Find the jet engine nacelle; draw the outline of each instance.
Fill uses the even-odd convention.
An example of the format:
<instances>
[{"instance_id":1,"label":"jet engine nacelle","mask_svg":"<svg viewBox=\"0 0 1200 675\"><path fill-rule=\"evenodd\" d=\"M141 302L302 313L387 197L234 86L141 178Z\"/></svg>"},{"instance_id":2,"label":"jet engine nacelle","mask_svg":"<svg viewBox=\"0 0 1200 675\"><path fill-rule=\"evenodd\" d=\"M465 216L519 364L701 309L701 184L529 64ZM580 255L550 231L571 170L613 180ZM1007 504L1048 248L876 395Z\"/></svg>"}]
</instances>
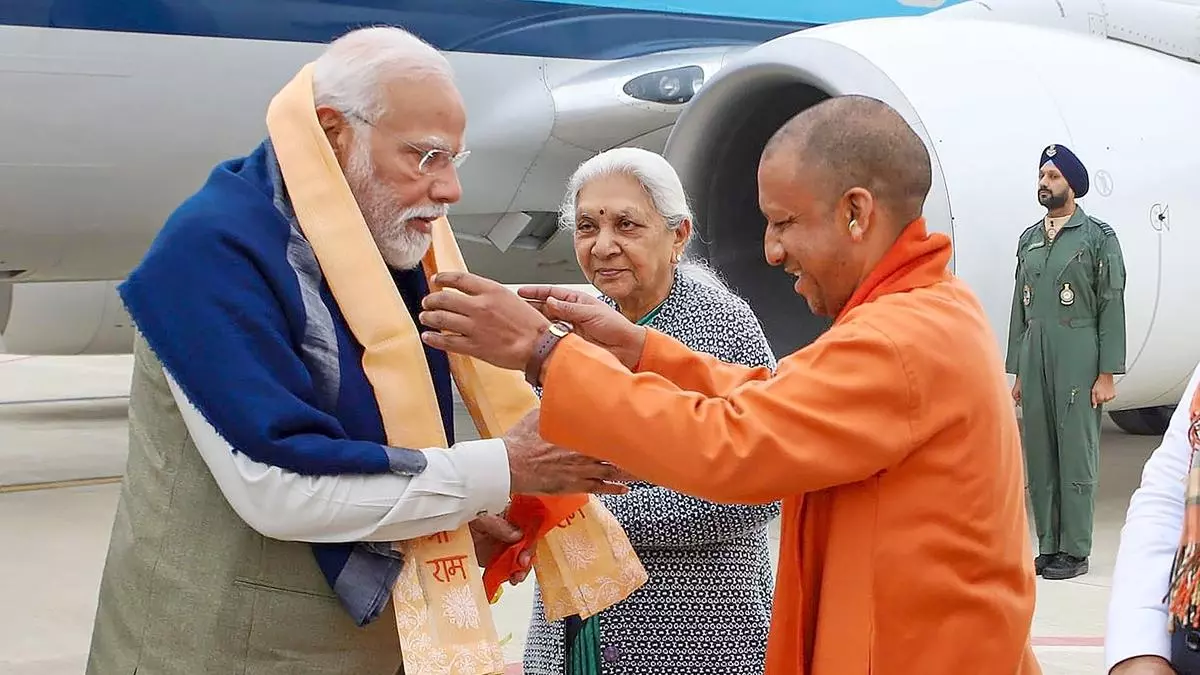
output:
<instances>
[{"instance_id":1,"label":"jet engine nacelle","mask_svg":"<svg viewBox=\"0 0 1200 675\"><path fill-rule=\"evenodd\" d=\"M695 205L699 250L756 309L777 352L782 355L814 339L829 323L813 316L791 290L792 278L763 263L763 219L757 204L756 169L764 142L791 116L832 95L863 94L888 102L910 122L931 150L934 176L925 211L929 228L954 237L954 271L979 294L1002 350L1006 348L1018 235L1045 214L1036 199L1037 159L1045 146L1061 142L1077 153L1090 171L1091 189L1079 205L1117 231L1126 261L1127 374L1119 379L1113 410L1175 404L1200 356L1200 327L1194 320L1195 298L1200 297L1200 275L1195 274L1195 252L1200 249L1200 191L1195 189L1200 138L1193 116L1200 107L1200 66L1148 49L1088 35L1006 23L932 16L917 18L868 20L814 28L764 43L731 62L706 84L675 124L665 154L679 171Z\"/></svg>"},{"instance_id":2,"label":"jet engine nacelle","mask_svg":"<svg viewBox=\"0 0 1200 675\"><path fill-rule=\"evenodd\" d=\"M117 281L90 281L86 282L60 282L0 284L0 353L48 355L127 354L132 349L133 335L132 323L116 291Z\"/></svg>"}]
</instances>

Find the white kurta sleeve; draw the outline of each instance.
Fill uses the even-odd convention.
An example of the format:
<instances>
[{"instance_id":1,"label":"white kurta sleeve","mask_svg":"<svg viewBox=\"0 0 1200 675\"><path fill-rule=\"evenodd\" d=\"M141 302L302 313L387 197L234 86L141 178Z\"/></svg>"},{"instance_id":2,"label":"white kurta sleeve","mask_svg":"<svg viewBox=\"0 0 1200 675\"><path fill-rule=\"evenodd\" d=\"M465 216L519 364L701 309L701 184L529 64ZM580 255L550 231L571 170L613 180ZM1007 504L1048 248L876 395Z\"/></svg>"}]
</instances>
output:
<instances>
[{"instance_id":1,"label":"white kurta sleeve","mask_svg":"<svg viewBox=\"0 0 1200 675\"><path fill-rule=\"evenodd\" d=\"M1160 444L1144 465L1141 483L1131 498L1121 536L1114 570L1108 611L1105 644L1106 671L1121 661L1138 656L1155 655L1170 659L1170 638L1166 602L1170 573L1181 536L1185 505L1185 490L1191 459L1191 449L1187 437L1190 402L1200 380L1200 366L1198 366Z\"/></svg>"},{"instance_id":2,"label":"white kurta sleeve","mask_svg":"<svg viewBox=\"0 0 1200 675\"><path fill-rule=\"evenodd\" d=\"M455 529L484 513L500 514L509 501L510 477L506 446L501 438L456 443L452 449L429 448L422 451L428 460L426 469L413 477L394 473L367 475L307 476L255 461L235 451L189 401L168 373L167 381L191 437L231 508L254 530L273 539L319 543L337 543L361 541L399 541Z\"/></svg>"}]
</instances>

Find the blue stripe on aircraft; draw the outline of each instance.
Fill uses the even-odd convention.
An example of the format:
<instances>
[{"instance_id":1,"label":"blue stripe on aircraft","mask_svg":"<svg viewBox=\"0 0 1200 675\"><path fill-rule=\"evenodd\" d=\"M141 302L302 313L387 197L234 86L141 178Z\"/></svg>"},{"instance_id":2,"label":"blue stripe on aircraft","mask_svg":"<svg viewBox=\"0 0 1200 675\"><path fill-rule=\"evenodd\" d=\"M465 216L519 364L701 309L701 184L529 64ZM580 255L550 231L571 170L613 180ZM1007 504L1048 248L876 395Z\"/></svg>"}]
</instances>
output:
<instances>
[{"instance_id":1,"label":"blue stripe on aircraft","mask_svg":"<svg viewBox=\"0 0 1200 675\"><path fill-rule=\"evenodd\" d=\"M961 0L710 0L529 0L527 1L653 11L665 13L704 15L813 24L833 23L858 19L889 16L916 16L966 1Z\"/></svg>"},{"instance_id":2,"label":"blue stripe on aircraft","mask_svg":"<svg viewBox=\"0 0 1200 675\"><path fill-rule=\"evenodd\" d=\"M858 16L838 13L835 8L843 3L858 13L867 5L880 9L869 16L886 16L908 13L892 0L744 0L734 2L711 0L675 0L671 2L606 0L607 4L535 0L20 0L11 2L0 1L0 25L10 25L319 43L328 41L354 27L376 24L402 25L442 50L524 55L554 58L619 59L672 49L729 44L757 44L812 25ZM801 19L807 6L820 21ZM693 14L678 9L686 3Z\"/></svg>"}]
</instances>

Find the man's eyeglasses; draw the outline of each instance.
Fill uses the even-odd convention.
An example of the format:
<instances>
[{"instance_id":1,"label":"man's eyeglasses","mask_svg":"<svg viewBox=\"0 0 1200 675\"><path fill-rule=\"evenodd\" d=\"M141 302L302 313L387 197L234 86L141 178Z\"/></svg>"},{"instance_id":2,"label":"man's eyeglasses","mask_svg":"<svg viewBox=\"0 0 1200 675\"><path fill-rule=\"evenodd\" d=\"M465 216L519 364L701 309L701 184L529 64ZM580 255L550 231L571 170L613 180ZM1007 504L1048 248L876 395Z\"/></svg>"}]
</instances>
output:
<instances>
[{"instance_id":1,"label":"man's eyeglasses","mask_svg":"<svg viewBox=\"0 0 1200 675\"><path fill-rule=\"evenodd\" d=\"M470 150L465 150L455 153L439 148L423 148L411 142L401 139L403 143L422 155L418 165L418 171L423 175L440 172L452 165L457 170L470 154Z\"/></svg>"},{"instance_id":2,"label":"man's eyeglasses","mask_svg":"<svg viewBox=\"0 0 1200 675\"><path fill-rule=\"evenodd\" d=\"M427 175L440 172L452 166L456 169L461 166L470 154L470 150L465 150L455 153L445 149L424 147L403 139L398 140L421 155L418 165L418 172L423 175ZM373 128L379 129L375 124L356 113L349 113L348 116L352 117Z\"/></svg>"}]
</instances>

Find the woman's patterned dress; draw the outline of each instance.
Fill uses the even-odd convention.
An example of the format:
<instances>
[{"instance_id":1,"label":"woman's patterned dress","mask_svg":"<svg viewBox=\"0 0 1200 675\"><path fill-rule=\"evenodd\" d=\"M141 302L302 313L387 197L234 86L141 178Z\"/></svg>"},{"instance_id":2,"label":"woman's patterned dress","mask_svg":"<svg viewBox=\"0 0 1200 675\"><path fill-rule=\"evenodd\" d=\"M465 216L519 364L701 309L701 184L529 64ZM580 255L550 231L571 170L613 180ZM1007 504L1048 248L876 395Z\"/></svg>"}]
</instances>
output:
<instances>
[{"instance_id":1,"label":"woman's patterned dress","mask_svg":"<svg viewBox=\"0 0 1200 675\"><path fill-rule=\"evenodd\" d=\"M749 506L723 506L639 481L626 495L600 497L624 528L649 575L649 581L626 600L598 615L602 672L606 675L762 675L774 585L767 524L780 513L779 503ZM758 319L744 300L725 290L700 282L677 270L671 293L647 325L698 351L708 353L724 361L775 369L775 360ZM546 623L539 589L536 593L524 658L524 675L562 675L564 671L564 622Z\"/></svg>"}]
</instances>

